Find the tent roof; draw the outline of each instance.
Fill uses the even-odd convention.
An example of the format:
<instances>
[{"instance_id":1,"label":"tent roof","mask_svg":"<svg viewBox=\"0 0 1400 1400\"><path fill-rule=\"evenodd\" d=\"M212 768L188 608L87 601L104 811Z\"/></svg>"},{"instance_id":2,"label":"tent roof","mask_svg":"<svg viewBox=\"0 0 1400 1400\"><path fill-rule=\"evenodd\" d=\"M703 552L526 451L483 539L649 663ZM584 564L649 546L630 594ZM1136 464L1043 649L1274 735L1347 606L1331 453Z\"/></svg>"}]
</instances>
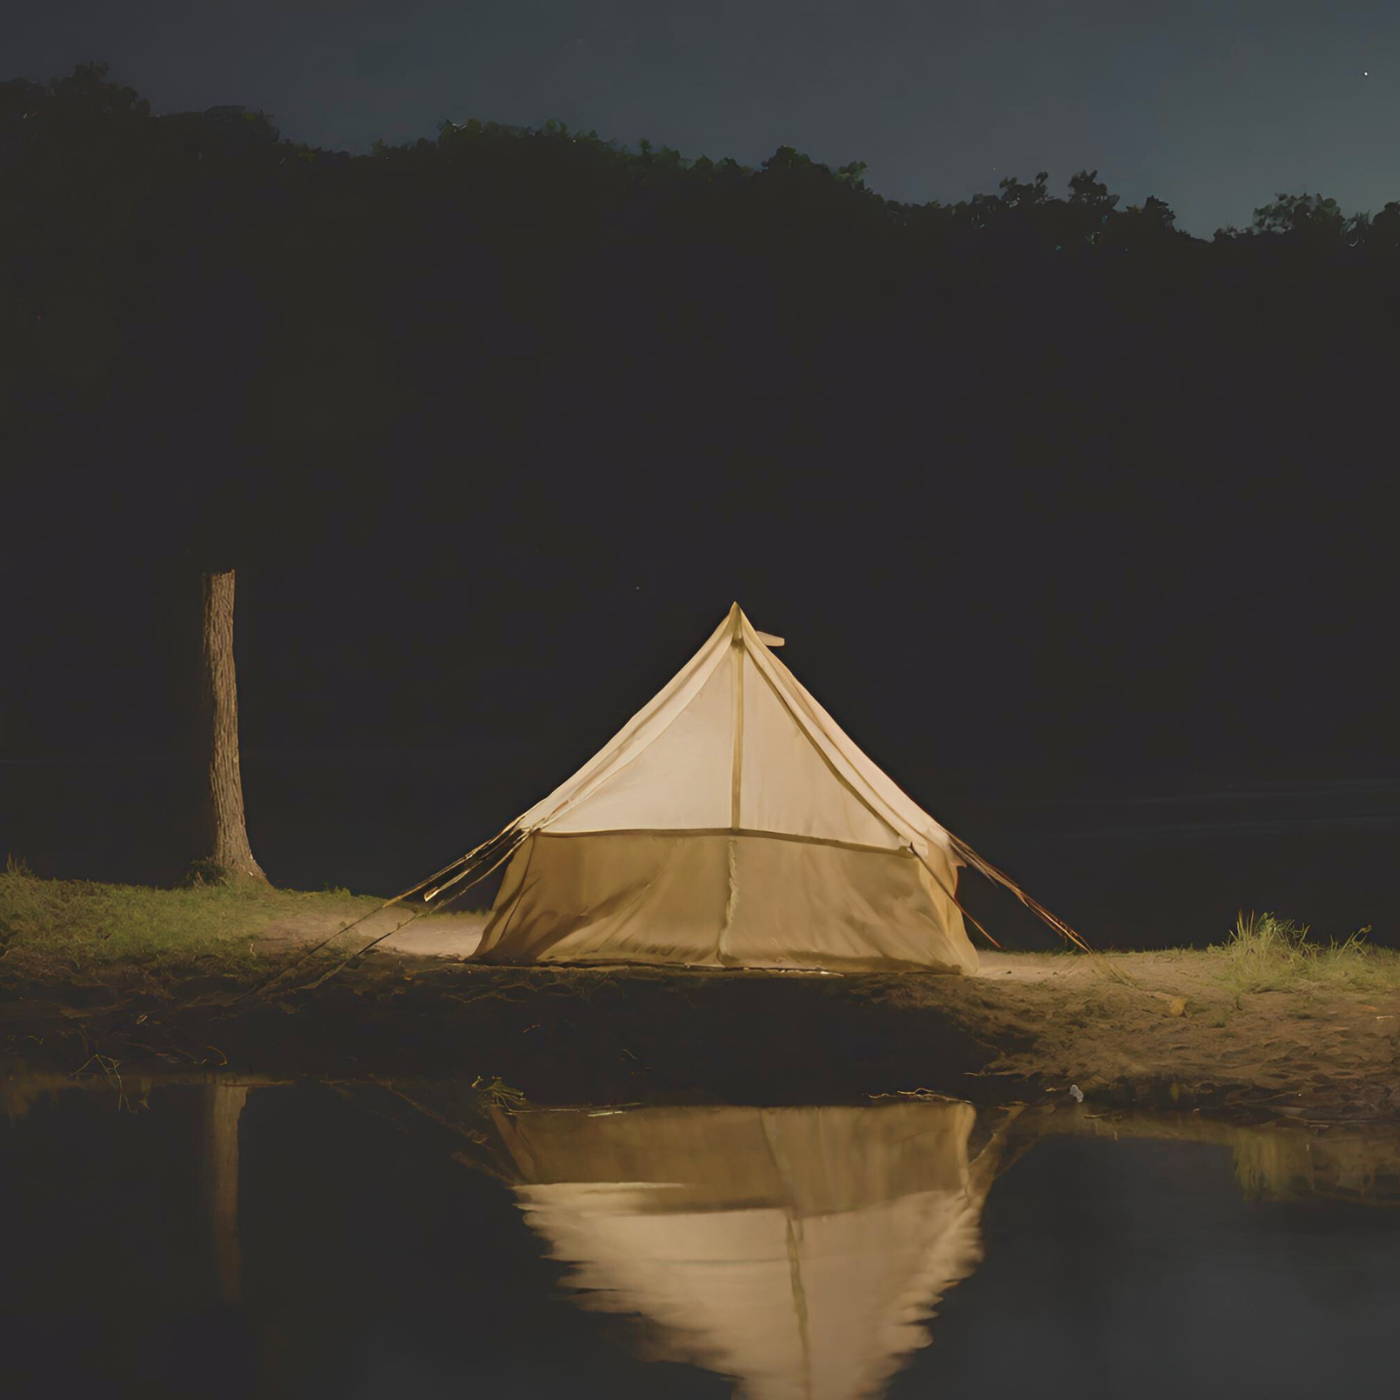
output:
<instances>
[{"instance_id":1,"label":"tent roof","mask_svg":"<svg viewBox=\"0 0 1400 1400\"><path fill-rule=\"evenodd\" d=\"M934 846L954 860L949 834L869 759L785 666L735 603L707 641L666 687L593 758L516 822L516 830L559 832L744 830L884 849L910 847L923 856Z\"/></svg>"}]
</instances>

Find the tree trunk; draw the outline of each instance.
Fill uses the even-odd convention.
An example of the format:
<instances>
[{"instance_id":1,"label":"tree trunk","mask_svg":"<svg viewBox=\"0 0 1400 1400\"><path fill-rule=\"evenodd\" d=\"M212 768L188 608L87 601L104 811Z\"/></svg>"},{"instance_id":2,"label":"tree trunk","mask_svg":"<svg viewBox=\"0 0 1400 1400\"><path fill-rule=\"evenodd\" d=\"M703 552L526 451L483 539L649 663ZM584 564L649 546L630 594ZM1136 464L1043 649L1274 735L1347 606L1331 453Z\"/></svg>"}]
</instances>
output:
<instances>
[{"instance_id":1,"label":"tree trunk","mask_svg":"<svg viewBox=\"0 0 1400 1400\"><path fill-rule=\"evenodd\" d=\"M233 645L235 574L233 570L203 575L203 684L204 734L207 779L206 798L205 868L217 879L268 882L251 851L247 835L239 755L236 679Z\"/></svg>"}]
</instances>

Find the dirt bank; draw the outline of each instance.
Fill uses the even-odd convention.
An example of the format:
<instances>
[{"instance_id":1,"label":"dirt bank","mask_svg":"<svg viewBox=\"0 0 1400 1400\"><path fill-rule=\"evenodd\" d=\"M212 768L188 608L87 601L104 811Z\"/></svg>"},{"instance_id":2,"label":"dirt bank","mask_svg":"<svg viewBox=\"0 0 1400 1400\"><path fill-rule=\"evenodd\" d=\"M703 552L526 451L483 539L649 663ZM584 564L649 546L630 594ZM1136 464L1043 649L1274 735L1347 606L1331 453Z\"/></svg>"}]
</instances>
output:
<instances>
[{"instance_id":1,"label":"dirt bank","mask_svg":"<svg viewBox=\"0 0 1400 1400\"><path fill-rule=\"evenodd\" d=\"M1126 955L1093 961L1077 957L991 954L983 958L983 976L956 988L909 989L912 1001L939 1005L1001 1052L985 1072L1032 1078L1048 1087L1073 1081L1091 1101L1161 1100L1260 1111L1318 1123L1400 1121L1400 985L1383 975L1360 985L1299 978L1286 990L1241 990L1222 956L1214 951L1175 951ZM1102 965L1128 975L1131 985L1103 975Z\"/></svg>"},{"instance_id":2,"label":"dirt bank","mask_svg":"<svg viewBox=\"0 0 1400 1400\"><path fill-rule=\"evenodd\" d=\"M977 1069L977 1077L1052 1095L1075 1083L1087 1097L1123 1103L1144 1100L1229 1107L1316 1122L1400 1120L1400 978L1377 973L1357 987L1344 979L1292 978L1286 989L1255 990L1219 952L1179 950L1088 959L1074 955L983 953L979 978L843 977L844 1000L890 1016L892 1039L906 1012L923 1010L945 1021L950 1031L994 1052ZM429 958L461 959L476 949L485 916L465 915L417 921L384 941L383 949ZM268 935L300 940L323 937L334 925L310 915L268 931ZM391 909L363 927L368 938L390 927ZM902 1073L932 1068L905 1061ZM978 1058L970 1044L957 1059Z\"/></svg>"},{"instance_id":3,"label":"dirt bank","mask_svg":"<svg viewBox=\"0 0 1400 1400\"><path fill-rule=\"evenodd\" d=\"M1149 953L1090 959L1069 955L988 954L976 979L913 974L824 976L602 969L504 969L462 964L454 945L473 942L480 921L419 920L411 938L386 946L312 991L292 978L262 994L245 972L152 978L149 970L110 966L80 979L0 977L0 1055L52 1071L133 1074L199 1067L243 1072L346 1077L473 1072L502 1078L538 1102L623 1102L666 1096L748 1102L818 1102L927 1088L984 1102L1058 1100L1076 1083L1091 1103L1167 1105L1244 1118L1276 1115L1312 1123L1400 1123L1400 987L1385 975L1357 984L1303 980L1286 991L1243 990L1215 952ZM259 937L278 965L323 932L315 919L273 922Z\"/></svg>"}]
</instances>

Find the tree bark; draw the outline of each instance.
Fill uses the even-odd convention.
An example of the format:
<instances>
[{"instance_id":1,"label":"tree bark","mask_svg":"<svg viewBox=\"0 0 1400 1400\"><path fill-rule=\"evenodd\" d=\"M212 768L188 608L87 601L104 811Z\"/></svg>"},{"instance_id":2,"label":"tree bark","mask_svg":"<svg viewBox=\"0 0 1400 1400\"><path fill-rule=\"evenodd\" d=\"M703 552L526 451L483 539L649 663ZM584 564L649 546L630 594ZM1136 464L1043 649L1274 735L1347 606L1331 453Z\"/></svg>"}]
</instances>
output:
<instances>
[{"instance_id":1,"label":"tree bark","mask_svg":"<svg viewBox=\"0 0 1400 1400\"><path fill-rule=\"evenodd\" d=\"M239 754L236 678L233 645L235 574L231 571L202 575L203 609L203 677L204 739L206 750L206 842L204 863L218 879L268 882L251 851L247 834Z\"/></svg>"}]
</instances>

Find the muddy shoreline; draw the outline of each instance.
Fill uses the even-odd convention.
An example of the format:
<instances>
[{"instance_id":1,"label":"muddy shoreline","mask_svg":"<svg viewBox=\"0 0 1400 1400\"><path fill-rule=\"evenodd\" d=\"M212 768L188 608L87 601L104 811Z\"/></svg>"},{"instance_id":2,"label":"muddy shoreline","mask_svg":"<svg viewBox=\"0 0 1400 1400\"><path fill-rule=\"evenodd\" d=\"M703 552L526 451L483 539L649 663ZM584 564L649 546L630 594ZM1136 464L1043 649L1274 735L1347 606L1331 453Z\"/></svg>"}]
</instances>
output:
<instances>
[{"instance_id":1,"label":"muddy shoreline","mask_svg":"<svg viewBox=\"0 0 1400 1400\"><path fill-rule=\"evenodd\" d=\"M1318 986L1243 996L1223 984L1209 954L1182 952L1091 959L1048 955L992 955L976 979L930 975L776 976L761 973L480 967L440 958L378 953L314 991L287 988L256 996L234 977L213 975L163 985L118 971L82 984L21 982L0 990L0 1057L14 1067L51 1073L136 1075L189 1070L349 1079L470 1074L497 1077L536 1103L715 1102L766 1104L839 1102L925 1089L982 1104L1068 1102L1071 1083L1094 1105L1196 1111L1246 1122L1277 1118L1315 1127L1400 1124L1400 993Z\"/></svg>"}]
</instances>

